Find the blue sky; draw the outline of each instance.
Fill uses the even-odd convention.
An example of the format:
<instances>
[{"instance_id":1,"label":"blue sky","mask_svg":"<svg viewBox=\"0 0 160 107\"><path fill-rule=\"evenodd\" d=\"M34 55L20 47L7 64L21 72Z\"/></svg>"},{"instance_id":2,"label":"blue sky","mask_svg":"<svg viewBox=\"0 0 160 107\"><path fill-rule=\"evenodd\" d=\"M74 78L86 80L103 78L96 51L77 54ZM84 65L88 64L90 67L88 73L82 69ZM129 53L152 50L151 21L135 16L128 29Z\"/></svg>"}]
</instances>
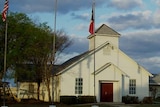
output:
<instances>
[{"instance_id":1,"label":"blue sky","mask_svg":"<svg viewBox=\"0 0 160 107\"><path fill-rule=\"evenodd\" d=\"M152 73L160 73L160 41L159 43L160 37L160 0L95 0L96 4L95 11L95 23L97 28L102 24L106 24L121 34L120 41L120 49ZM61 54L60 58L59 62L62 62L67 59L80 54L88 50L88 43L87 36L89 35L88 28L90 21L91 16L92 0L58 0L57 17L57 30L63 29L67 34L74 41L73 45L62 54ZM25 13L37 23L47 22L49 26L53 29L54 23L54 6L55 0L10 0L9 11L12 12L20 12ZM4 0L0 0L0 9L3 10Z\"/></svg>"}]
</instances>

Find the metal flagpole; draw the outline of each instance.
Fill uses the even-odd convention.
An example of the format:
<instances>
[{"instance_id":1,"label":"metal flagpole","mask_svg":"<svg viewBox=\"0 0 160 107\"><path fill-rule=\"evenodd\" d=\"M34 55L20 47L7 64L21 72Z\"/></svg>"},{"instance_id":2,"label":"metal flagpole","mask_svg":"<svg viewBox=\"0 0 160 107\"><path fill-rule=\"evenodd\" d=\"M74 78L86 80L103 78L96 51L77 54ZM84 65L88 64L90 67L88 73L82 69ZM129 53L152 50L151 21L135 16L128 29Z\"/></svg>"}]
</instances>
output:
<instances>
[{"instance_id":1,"label":"metal flagpole","mask_svg":"<svg viewBox=\"0 0 160 107\"><path fill-rule=\"evenodd\" d=\"M52 63L54 68L55 53L56 43L55 44L56 40L55 42L56 37L55 39L56 35L56 24L57 10L57 0L55 0L54 11L55 12L54 17L54 29L53 42L53 52L52 50L53 54L52 52L53 57L51 58L53 58L52 61L53 59ZM54 105L54 76L52 72L52 105L48 106L51 107L56 107L56 105ZM54 69L53 70L54 72Z\"/></svg>"},{"instance_id":2,"label":"metal flagpole","mask_svg":"<svg viewBox=\"0 0 160 107\"><path fill-rule=\"evenodd\" d=\"M3 101L3 106L0 107L8 107L6 106L5 106L5 102L6 104L5 99L5 94L6 96L5 91L5 75L6 71L7 61L6 62L7 58L7 40L8 36L7 38L8 30L8 24L7 17L8 15L9 1L7 0L5 2L4 8L2 14L2 18L4 22L5 20L5 41L4 54L4 74L3 72L4 76L3 90L4 94Z\"/></svg>"},{"instance_id":3,"label":"metal flagpole","mask_svg":"<svg viewBox=\"0 0 160 107\"><path fill-rule=\"evenodd\" d=\"M95 57L96 49L96 42L95 44L96 40L95 29L95 0L92 1L93 5L92 3L93 15L93 22L94 20L93 29L94 43L94 97L95 95L94 103L96 103L96 78L95 73L96 69L95 64L96 66L96 55ZM99 107L99 106L94 104L90 107Z\"/></svg>"},{"instance_id":4,"label":"metal flagpole","mask_svg":"<svg viewBox=\"0 0 160 107\"><path fill-rule=\"evenodd\" d=\"M96 55L95 57L96 49L96 43L95 45L96 40L94 39L96 39L95 30L95 0L92 0L92 4L93 14L93 22L94 20L93 29L94 43L94 97L95 95L94 103L96 103L96 78L95 73L96 69L95 64L96 66ZM90 107L99 107L99 106L94 104Z\"/></svg>"},{"instance_id":5,"label":"metal flagpole","mask_svg":"<svg viewBox=\"0 0 160 107\"><path fill-rule=\"evenodd\" d=\"M96 96L96 85L95 84L96 81L95 81L95 63L96 63L96 60L95 60L95 48L97 47L95 46L95 0L93 0L93 4L92 4L93 5L92 8L93 8L93 20L94 20L94 25L93 25L93 36L94 36L94 96ZM96 100L96 99L95 100ZM96 102L96 101L95 101Z\"/></svg>"},{"instance_id":6,"label":"metal flagpole","mask_svg":"<svg viewBox=\"0 0 160 107\"><path fill-rule=\"evenodd\" d=\"M6 18L6 22L5 26L6 24L5 29L5 43L4 56L4 83L5 81L5 76L7 63L6 58L7 60L7 38L8 24L7 20ZM3 85L4 96L3 107L7 107L5 105L5 82Z\"/></svg>"}]
</instances>

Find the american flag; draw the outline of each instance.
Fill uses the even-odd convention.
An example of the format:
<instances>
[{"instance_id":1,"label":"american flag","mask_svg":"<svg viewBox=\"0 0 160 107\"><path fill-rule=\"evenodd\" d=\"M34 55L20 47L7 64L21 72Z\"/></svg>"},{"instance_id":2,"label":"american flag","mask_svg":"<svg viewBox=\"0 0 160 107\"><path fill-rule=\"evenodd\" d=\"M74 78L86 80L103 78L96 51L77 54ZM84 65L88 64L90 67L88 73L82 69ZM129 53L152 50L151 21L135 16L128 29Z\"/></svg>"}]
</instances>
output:
<instances>
[{"instance_id":1,"label":"american flag","mask_svg":"<svg viewBox=\"0 0 160 107\"><path fill-rule=\"evenodd\" d=\"M10 1L6 0L4 6L2 13L2 18L3 22L6 21L8 8L9 8L9 2Z\"/></svg>"}]
</instances>

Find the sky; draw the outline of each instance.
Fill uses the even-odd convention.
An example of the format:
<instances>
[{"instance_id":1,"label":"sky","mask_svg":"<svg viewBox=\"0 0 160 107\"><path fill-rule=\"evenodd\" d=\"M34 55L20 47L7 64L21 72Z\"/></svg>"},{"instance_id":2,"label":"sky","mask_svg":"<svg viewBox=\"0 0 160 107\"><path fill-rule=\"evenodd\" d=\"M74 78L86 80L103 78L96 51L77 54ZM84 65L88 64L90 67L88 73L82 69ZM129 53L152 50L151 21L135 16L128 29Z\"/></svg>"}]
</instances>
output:
<instances>
[{"instance_id":1,"label":"sky","mask_svg":"<svg viewBox=\"0 0 160 107\"><path fill-rule=\"evenodd\" d=\"M100 25L105 24L121 34L119 41L120 49L129 56L146 69L152 73L160 73L160 14L160 0L95 0L95 26L97 29ZM60 55L58 61L61 63L67 60L88 50L88 41L87 37L89 36L88 28L90 23L92 6L92 0L57 0L57 11L56 30L60 30L63 29L69 37L73 40L73 44ZM46 22L54 31L54 17L55 13L54 9L55 5L55 0L9 0L9 12L20 12L26 14L37 23L41 23ZM0 10L3 10L5 0L0 0Z\"/></svg>"}]
</instances>

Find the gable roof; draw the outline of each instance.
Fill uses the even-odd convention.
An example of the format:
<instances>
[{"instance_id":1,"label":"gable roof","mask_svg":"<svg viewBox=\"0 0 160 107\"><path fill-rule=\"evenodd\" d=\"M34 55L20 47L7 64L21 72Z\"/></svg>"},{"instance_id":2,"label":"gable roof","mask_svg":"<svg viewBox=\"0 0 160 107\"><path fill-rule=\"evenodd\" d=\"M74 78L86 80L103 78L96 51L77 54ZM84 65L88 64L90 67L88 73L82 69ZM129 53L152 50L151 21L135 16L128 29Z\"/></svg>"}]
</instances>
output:
<instances>
[{"instance_id":1,"label":"gable roof","mask_svg":"<svg viewBox=\"0 0 160 107\"><path fill-rule=\"evenodd\" d=\"M62 64L61 67L62 65L64 69L65 68L73 63L77 61L83 57L91 52L92 51L87 51L83 53L70 59Z\"/></svg>"},{"instance_id":2,"label":"gable roof","mask_svg":"<svg viewBox=\"0 0 160 107\"><path fill-rule=\"evenodd\" d=\"M115 35L120 36L120 34L105 24L102 24L95 32L95 33L100 34L104 34Z\"/></svg>"},{"instance_id":3,"label":"gable roof","mask_svg":"<svg viewBox=\"0 0 160 107\"><path fill-rule=\"evenodd\" d=\"M92 38L93 36L95 36L95 34L100 34L100 35L98 35L99 37L100 35L104 35L104 36L111 36L111 37L120 37L120 34L105 24L102 24L95 32L95 34L92 34L88 36L88 39ZM97 36L97 35L96 35Z\"/></svg>"},{"instance_id":4,"label":"gable roof","mask_svg":"<svg viewBox=\"0 0 160 107\"><path fill-rule=\"evenodd\" d=\"M90 51L87 51L70 59L65 62L62 64L52 69L56 71L52 74L55 75L59 73L66 68L74 63L78 61L83 57L87 55L91 52L93 51L94 50Z\"/></svg>"}]
</instances>

